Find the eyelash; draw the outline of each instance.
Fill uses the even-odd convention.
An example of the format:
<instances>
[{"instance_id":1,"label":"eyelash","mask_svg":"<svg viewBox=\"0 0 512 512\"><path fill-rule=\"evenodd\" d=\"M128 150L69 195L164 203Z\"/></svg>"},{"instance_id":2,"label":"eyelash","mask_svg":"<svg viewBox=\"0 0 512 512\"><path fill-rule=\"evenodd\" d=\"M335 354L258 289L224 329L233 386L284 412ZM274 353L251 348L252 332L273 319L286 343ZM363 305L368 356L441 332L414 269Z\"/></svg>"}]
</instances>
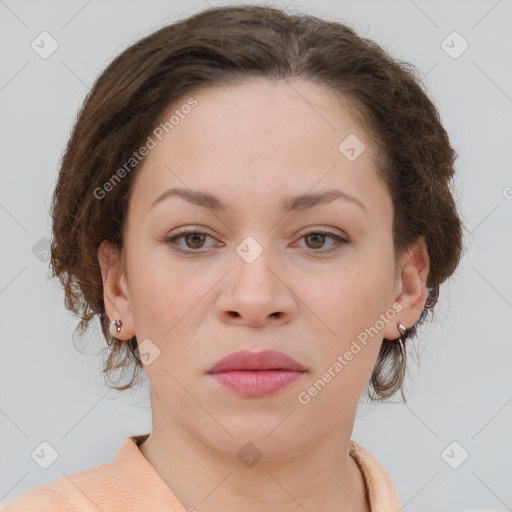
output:
<instances>
[{"instance_id":1,"label":"eyelash","mask_svg":"<svg viewBox=\"0 0 512 512\"><path fill-rule=\"evenodd\" d=\"M196 250L190 249L177 248L176 241L177 240L191 234L198 234L213 237L207 233L196 230L188 230L172 236L163 238L163 242L171 247L171 250L184 254L192 254L190 253L200 254L206 251L199 249ZM309 249L314 253L329 253L343 245L347 244L350 242L342 237L331 232L320 230L312 230L302 234L301 239L313 234L322 235L333 239L337 242L334 246L327 250L323 249L316 250L314 249Z\"/></svg>"}]
</instances>

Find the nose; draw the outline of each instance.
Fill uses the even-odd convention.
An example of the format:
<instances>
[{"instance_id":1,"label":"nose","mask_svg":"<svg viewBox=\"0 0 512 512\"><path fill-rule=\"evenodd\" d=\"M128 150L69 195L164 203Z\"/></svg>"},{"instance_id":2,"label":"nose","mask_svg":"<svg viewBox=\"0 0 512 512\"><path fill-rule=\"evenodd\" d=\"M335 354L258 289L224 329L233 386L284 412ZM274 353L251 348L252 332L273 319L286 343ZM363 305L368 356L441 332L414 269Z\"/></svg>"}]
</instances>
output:
<instances>
[{"instance_id":1,"label":"nose","mask_svg":"<svg viewBox=\"0 0 512 512\"><path fill-rule=\"evenodd\" d=\"M222 322L257 327L289 323L296 313L297 305L294 294L283 272L277 264L273 265L266 256L266 250L253 262L249 263L235 254L235 267L228 275L224 282L222 291L218 299L218 314Z\"/></svg>"}]
</instances>

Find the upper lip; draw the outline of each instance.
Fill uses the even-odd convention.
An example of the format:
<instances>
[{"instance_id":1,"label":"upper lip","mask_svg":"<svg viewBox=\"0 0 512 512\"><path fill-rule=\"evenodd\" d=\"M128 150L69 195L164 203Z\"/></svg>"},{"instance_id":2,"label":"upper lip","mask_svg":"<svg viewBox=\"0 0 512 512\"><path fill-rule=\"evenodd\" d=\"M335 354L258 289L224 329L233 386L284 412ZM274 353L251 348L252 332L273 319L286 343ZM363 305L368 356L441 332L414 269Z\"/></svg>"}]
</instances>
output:
<instances>
[{"instance_id":1,"label":"upper lip","mask_svg":"<svg viewBox=\"0 0 512 512\"><path fill-rule=\"evenodd\" d=\"M216 373L239 370L276 370L299 371L307 371L299 362L287 355L281 352L273 350L266 350L259 352L253 352L246 350L236 352L232 353L222 358L218 361L209 369L207 373Z\"/></svg>"}]
</instances>

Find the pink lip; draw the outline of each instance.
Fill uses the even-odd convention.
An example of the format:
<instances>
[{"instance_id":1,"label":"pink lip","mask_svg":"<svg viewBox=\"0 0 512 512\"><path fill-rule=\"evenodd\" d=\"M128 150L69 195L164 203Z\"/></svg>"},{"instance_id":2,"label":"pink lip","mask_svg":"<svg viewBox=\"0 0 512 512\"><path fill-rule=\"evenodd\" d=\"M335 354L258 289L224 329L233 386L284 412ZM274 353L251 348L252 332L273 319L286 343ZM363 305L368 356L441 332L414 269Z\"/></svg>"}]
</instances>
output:
<instances>
[{"instance_id":1,"label":"pink lip","mask_svg":"<svg viewBox=\"0 0 512 512\"><path fill-rule=\"evenodd\" d=\"M207 373L212 375L214 380L241 396L251 398L258 398L268 396L276 393L301 377L307 371L302 365L292 358L278 351L268 350L257 353L244 350L230 354L217 362Z\"/></svg>"},{"instance_id":2,"label":"pink lip","mask_svg":"<svg viewBox=\"0 0 512 512\"><path fill-rule=\"evenodd\" d=\"M248 370L280 370L297 371L301 372L307 370L301 364L294 359L281 352L273 350L266 350L259 352L253 352L245 350L232 353L218 361L208 371L208 373L215 373L231 371Z\"/></svg>"}]
</instances>

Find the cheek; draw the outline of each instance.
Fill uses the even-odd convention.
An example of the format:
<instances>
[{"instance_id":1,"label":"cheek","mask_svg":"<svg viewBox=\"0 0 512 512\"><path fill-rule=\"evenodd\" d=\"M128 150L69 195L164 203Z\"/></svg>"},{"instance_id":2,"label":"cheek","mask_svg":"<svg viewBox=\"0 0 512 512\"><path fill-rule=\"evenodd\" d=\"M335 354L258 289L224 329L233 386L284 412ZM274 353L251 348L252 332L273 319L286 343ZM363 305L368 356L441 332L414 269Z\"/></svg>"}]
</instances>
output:
<instances>
[{"instance_id":1,"label":"cheek","mask_svg":"<svg viewBox=\"0 0 512 512\"><path fill-rule=\"evenodd\" d=\"M145 337L154 337L158 339L163 339L164 335L175 325L184 314L185 305L189 302L187 298L188 289L179 273L173 270L161 249L146 252L141 249L134 248L130 255L128 270L130 281L130 292L132 311L137 332Z\"/></svg>"},{"instance_id":2,"label":"cheek","mask_svg":"<svg viewBox=\"0 0 512 512\"><path fill-rule=\"evenodd\" d=\"M374 287L375 276L365 272L345 274L332 281L329 289L325 289L313 298L310 292L310 297L321 320L318 328L326 334L317 336L315 340L315 351L318 356L317 364L308 385L312 386L314 408L327 417L336 418L345 411L352 410L367 386L379 354L382 338L381 331L374 332L369 329L386 309L383 298L384 287L380 286L380 291Z\"/></svg>"},{"instance_id":3,"label":"cheek","mask_svg":"<svg viewBox=\"0 0 512 512\"><path fill-rule=\"evenodd\" d=\"M332 275L327 283L310 295L315 306L327 326L338 335L342 334L346 335L353 334L352 329L363 324L372 311L376 300L374 276L370 275L368 268L356 268L350 267L342 270Z\"/></svg>"},{"instance_id":4,"label":"cheek","mask_svg":"<svg viewBox=\"0 0 512 512\"><path fill-rule=\"evenodd\" d=\"M148 366L146 370L155 377L158 366L163 365L179 372L183 368L187 368L197 355L196 328L205 312L205 308L211 307L205 298L214 281L213 277L193 275L190 271L186 272L177 263L173 263L163 247L150 251L134 250L129 261L130 291L133 318L138 342L148 338L156 344L162 357L158 364Z\"/></svg>"},{"instance_id":5,"label":"cheek","mask_svg":"<svg viewBox=\"0 0 512 512\"><path fill-rule=\"evenodd\" d=\"M350 351L346 356L351 359L344 370L347 378L364 381L367 373L371 372L378 356L382 339L381 315L389 312L393 272L386 262L365 261L361 258L357 267L351 266L344 267L334 274L326 286L309 290L306 302L318 317L319 328L326 334L318 337L317 341L320 345L321 364L325 369L331 366L338 356Z\"/></svg>"}]
</instances>

